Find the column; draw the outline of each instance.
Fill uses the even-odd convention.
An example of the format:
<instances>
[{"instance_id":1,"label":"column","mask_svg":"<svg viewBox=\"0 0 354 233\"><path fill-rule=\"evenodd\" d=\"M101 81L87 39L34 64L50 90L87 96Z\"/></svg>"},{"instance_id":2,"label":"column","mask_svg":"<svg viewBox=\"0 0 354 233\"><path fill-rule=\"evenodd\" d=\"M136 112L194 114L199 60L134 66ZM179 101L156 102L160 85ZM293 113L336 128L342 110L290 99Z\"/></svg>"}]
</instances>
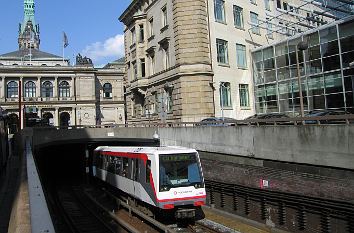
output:
<instances>
[{"instance_id":1,"label":"column","mask_svg":"<svg viewBox=\"0 0 354 233\"><path fill-rule=\"evenodd\" d=\"M36 95L35 97L39 100L40 100L41 94L41 77L37 77L36 86Z\"/></svg>"},{"instance_id":2,"label":"column","mask_svg":"<svg viewBox=\"0 0 354 233\"><path fill-rule=\"evenodd\" d=\"M37 112L37 116L40 118L42 118L42 113L41 115L42 108L37 107L38 111Z\"/></svg>"},{"instance_id":3,"label":"column","mask_svg":"<svg viewBox=\"0 0 354 233\"><path fill-rule=\"evenodd\" d=\"M77 125L76 118L76 107L73 107L72 110L72 116L71 125L77 126L75 125Z\"/></svg>"},{"instance_id":4,"label":"column","mask_svg":"<svg viewBox=\"0 0 354 233\"><path fill-rule=\"evenodd\" d=\"M6 89L5 76L2 76L1 87L2 85L1 91L2 91L0 96L1 100L2 98L4 102L6 97L5 95L6 91Z\"/></svg>"},{"instance_id":5,"label":"column","mask_svg":"<svg viewBox=\"0 0 354 233\"><path fill-rule=\"evenodd\" d=\"M72 101L73 100L75 99L74 92L74 77L71 77L70 93L70 97Z\"/></svg>"},{"instance_id":6,"label":"column","mask_svg":"<svg viewBox=\"0 0 354 233\"><path fill-rule=\"evenodd\" d=\"M54 77L53 90L53 97L56 99L58 99L58 76L56 76Z\"/></svg>"},{"instance_id":7,"label":"column","mask_svg":"<svg viewBox=\"0 0 354 233\"><path fill-rule=\"evenodd\" d=\"M55 107L54 121L54 125L57 126L59 126L59 108L57 107Z\"/></svg>"}]
</instances>

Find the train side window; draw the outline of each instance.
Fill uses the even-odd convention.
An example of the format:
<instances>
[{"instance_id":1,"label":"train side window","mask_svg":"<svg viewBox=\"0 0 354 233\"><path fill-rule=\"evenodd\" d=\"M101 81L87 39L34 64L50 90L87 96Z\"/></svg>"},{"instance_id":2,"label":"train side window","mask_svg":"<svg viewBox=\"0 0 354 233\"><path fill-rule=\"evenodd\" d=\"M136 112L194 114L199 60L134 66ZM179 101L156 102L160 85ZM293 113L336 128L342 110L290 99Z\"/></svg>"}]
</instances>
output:
<instances>
[{"instance_id":1,"label":"train side window","mask_svg":"<svg viewBox=\"0 0 354 233\"><path fill-rule=\"evenodd\" d=\"M107 161L107 156L104 156L103 159L103 169L106 170L107 170L107 165L108 159Z\"/></svg>"},{"instance_id":2,"label":"train side window","mask_svg":"<svg viewBox=\"0 0 354 233\"><path fill-rule=\"evenodd\" d=\"M146 165L146 183L150 183L150 179L151 167L151 160L147 160Z\"/></svg>"},{"instance_id":3,"label":"train side window","mask_svg":"<svg viewBox=\"0 0 354 233\"><path fill-rule=\"evenodd\" d=\"M115 171L114 160L115 159L111 156L108 157L107 167L107 171L111 173L114 173Z\"/></svg>"},{"instance_id":4,"label":"train side window","mask_svg":"<svg viewBox=\"0 0 354 233\"><path fill-rule=\"evenodd\" d=\"M135 159L133 160L134 164L134 174L133 172L134 176L133 178L136 182L138 180L140 171L139 170L139 160L137 159Z\"/></svg>"},{"instance_id":5,"label":"train side window","mask_svg":"<svg viewBox=\"0 0 354 233\"><path fill-rule=\"evenodd\" d=\"M122 176L127 177L129 177L129 162L128 158L123 158L123 165Z\"/></svg>"},{"instance_id":6,"label":"train side window","mask_svg":"<svg viewBox=\"0 0 354 233\"><path fill-rule=\"evenodd\" d=\"M115 158L115 174L120 175L121 173L122 162L121 158Z\"/></svg>"}]
</instances>

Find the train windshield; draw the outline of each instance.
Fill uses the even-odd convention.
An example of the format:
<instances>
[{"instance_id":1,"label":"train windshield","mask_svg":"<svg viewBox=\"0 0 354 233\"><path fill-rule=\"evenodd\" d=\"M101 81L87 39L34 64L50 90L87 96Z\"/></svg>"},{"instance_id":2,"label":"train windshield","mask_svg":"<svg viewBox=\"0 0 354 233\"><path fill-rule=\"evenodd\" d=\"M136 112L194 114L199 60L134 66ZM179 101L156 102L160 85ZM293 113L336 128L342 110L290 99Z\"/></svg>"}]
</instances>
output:
<instances>
[{"instance_id":1,"label":"train windshield","mask_svg":"<svg viewBox=\"0 0 354 233\"><path fill-rule=\"evenodd\" d=\"M171 188L187 186L194 186L197 188L203 187L203 183L201 175L200 166L199 167L196 153L186 153L182 154L160 154L160 191L167 191Z\"/></svg>"}]
</instances>

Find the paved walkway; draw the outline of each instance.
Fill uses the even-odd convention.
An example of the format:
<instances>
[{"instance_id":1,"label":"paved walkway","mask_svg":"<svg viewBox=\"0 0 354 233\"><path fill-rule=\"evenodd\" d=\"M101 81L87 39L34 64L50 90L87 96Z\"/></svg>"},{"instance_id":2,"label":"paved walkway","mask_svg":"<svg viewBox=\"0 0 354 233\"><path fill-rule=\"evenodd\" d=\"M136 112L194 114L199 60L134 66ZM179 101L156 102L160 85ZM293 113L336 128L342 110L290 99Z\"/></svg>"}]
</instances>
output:
<instances>
[{"instance_id":1,"label":"paved walkway","mask_svg":"<svg viewBox=\"0 0 354 233\"><path fill-rule=\"evenodd\" d=\"M206 219L208 219L221 224L230 228L236 231L243 233L285 233L285 231L280 230L272 228L263 224L238 216L230 214L220 210L214 209L208 207L204 207L203 210L205 214Z\"/></svg>"}]
</instances>

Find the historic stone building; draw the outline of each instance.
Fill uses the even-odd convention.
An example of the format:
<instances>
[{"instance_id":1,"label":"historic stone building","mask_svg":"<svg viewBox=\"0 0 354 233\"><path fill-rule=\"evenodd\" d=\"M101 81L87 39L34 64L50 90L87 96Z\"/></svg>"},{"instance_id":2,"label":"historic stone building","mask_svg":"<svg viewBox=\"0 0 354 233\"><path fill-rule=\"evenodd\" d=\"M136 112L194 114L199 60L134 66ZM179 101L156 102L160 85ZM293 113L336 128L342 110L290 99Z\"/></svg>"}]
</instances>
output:
<instances>
[{"instance_id":1,"label":"historic stone building","mask_svg":"<svg viewBox=\"0 0 354 233\"><path fill-rule=\"evenodd\" d=\"M70 66L69 60L46 52L40 51L39 26L34 23L34 0L25 0L24 4L25 10L24 23L20 24L18 41L20 50L0 55L0 106L7 111L12 123L11 129L15 131L18 126L19 109L21 105L23 118L22 124L33 124L44 119L45 123L57 126L86 125L100 125L125 123L123 88L124 60L118 60L102 68L94 68L90 59L77 56L76 66Z\"/></svg>"},{"instance_id":2,"label":"historic stone building","mask_svg":"<svg viewBox=\"0 0 354 233\"><path fill-rule=\"evenodd\" d=\"M127 116L129 122L147 122L198 121L205 117L214 115L213 84L208 28L207 6L205 0L180 0L176 1L134 0L119 18L126 25L125 32L126 73L124 78L126 90Z\"/></svg>"}]
</instances>

